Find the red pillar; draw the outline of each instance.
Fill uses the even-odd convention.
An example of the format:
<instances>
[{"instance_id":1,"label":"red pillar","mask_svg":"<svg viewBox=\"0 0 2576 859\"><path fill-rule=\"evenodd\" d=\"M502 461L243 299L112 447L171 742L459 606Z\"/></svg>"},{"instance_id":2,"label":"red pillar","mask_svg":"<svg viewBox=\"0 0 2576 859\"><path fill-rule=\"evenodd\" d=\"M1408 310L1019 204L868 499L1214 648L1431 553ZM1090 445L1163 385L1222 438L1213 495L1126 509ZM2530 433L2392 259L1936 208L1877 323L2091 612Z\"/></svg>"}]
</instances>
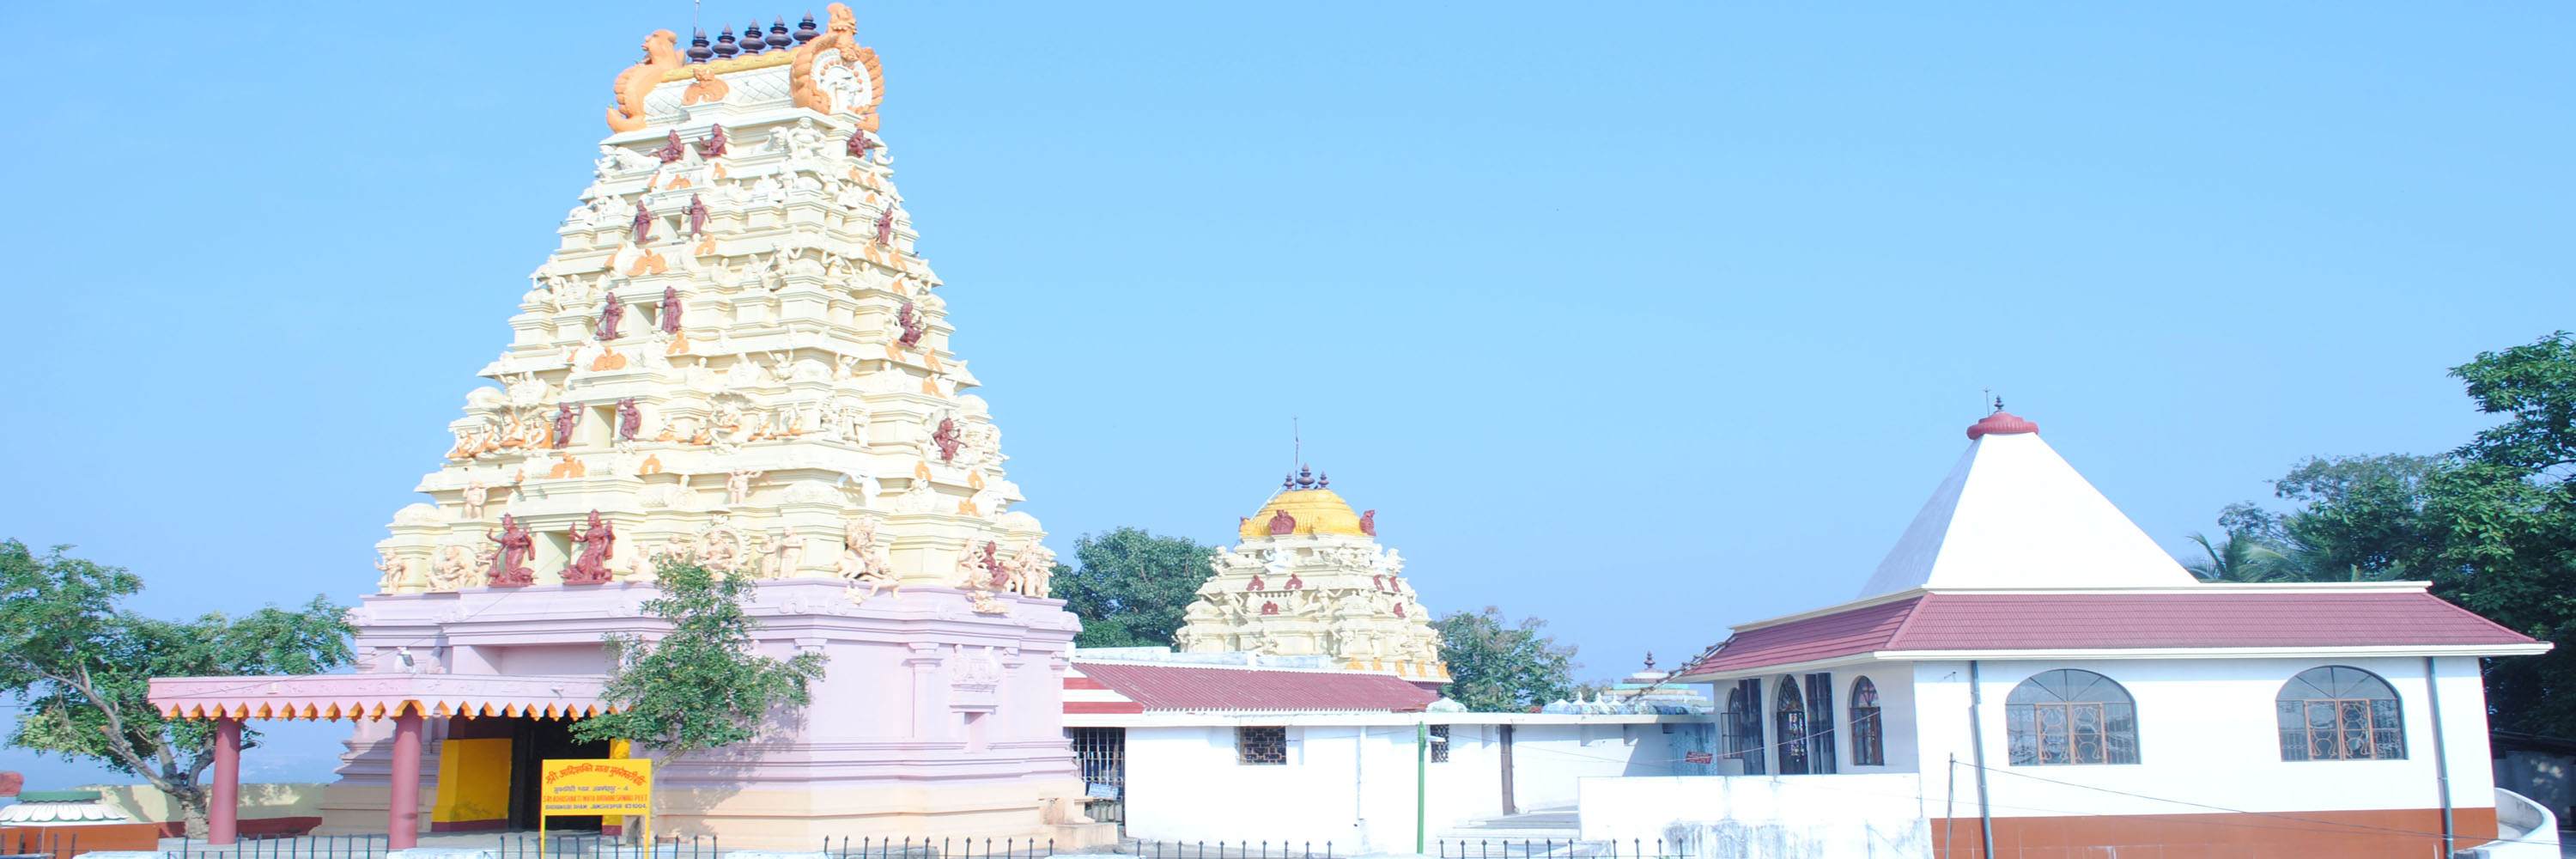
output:
<instances>
[{"instance_id":1,"label":"red pillar","mask_svg":"<svg viewBox=\"0 0 2576 859\"><path fill-rule=\"evenodd\" d=\"M388 849L407 849L415 847L417 842L423 718L406 703L398 708L402 715L396 716L391 768L391 784L388 814Z\"/></svg>"},{"instance_id":2,"label":"red pillar","mask_svg":"<svg viewBox=\"0 0 2576 859\"><path fill-rule=\"evenodd\" d=\"M238 803L239 759L242 725L238 718L221 717L217 719L212 782L208 787L208 844L213 845L230 845L236 843Z\"/></svg>"}]
</instances>

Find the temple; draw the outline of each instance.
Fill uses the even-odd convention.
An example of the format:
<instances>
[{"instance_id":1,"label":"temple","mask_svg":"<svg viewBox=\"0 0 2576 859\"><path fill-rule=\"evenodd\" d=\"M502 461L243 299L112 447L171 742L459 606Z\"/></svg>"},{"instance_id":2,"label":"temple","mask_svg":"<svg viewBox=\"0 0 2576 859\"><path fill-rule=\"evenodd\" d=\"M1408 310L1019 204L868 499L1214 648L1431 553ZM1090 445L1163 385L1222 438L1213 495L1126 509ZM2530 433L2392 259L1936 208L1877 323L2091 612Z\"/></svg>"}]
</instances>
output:
<instances>
[{"instance_id":1,"label":"temple","mask_svg":"<svg viewBox=\"0 0 2576 859\"><path fill-rule=\"evenodd\" d=\"M619 73L591 176L507 321L509 338L448 428L453 440L417 488L428 498L397 511L379 551L379 590L354 611L359 674L279 678L170 678L154 682L153 700L169 715L218 721L217 816L227 813L243 718L353 719L359 725L324 803L323 832L392 831L399 847L417 833L531 826L536 760L624 755L623 744L573 742L569 721L603 709L604 633L655 628L644 612L658 565L675 558L756 576L763 652L825 654L829 669L806 710L777 717L759 742L664 762L658 773L656 832L717 834L730 847L804 846L823 835L1043 836L1074 846L1098 835L1066 800L1082 791L1061 726L1060 687L1077 621L1046 595L1053 559L1005 470L999 430L955 341L943 289L894 183L893 150L877 133L885 76L845 5L831 4L827 23L680 50L669 30L647 37L640 63Z\"/></svg>"},{"instance_id":2,"label":"temple","mask_svg":"<svg viewBox=\"0 0 2576 859\"><path fill-rule=\"evenodd\" d=\"M1301 466L1255 515L1241 519L1238 547L1219 550L1211 562L1214 572L1187 611L1187 625L1175 635L1177 651L1196 653L1247 651L1270 656L1321 656L1343 669L1391 672L1435 688L1450 678L1439 657L1439 640L1427 613L1404 576L1401 552L1378 545L1374 510L1357 513L1330 488L1330 479Z\"/></svg>"}]
</instances>

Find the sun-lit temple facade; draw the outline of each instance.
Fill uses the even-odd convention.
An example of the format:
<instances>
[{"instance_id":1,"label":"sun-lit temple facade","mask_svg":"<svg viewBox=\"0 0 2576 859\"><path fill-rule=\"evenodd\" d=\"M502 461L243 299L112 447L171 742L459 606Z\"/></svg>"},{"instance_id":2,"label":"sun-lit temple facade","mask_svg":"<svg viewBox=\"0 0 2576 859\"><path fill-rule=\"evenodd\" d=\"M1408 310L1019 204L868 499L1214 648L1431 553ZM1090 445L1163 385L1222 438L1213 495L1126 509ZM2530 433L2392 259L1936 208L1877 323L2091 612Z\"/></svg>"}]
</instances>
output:
<instances>
[{"instance_id":1,"label":"sun-lit temple facade","mask_svg":"<svg viewBox=\"0 0 2576 859\"><path fill-rule=\"evenodd\" d=\"M440 464L417 487L428 499L399 510L378 549L379 592L353 611L359 674L284 678L157 679L153 698L168 714L219 720L227 741L216 781L236 779L241 718L350 718L359 726L324 803L323 831L466 831L530 825L536 760L628 753L570 739L569 720L605 708L603 633L656 629L644 612L658 563L674 557L759 577L760 650L778 657L820 652L830 661L809 708L777 715L761 739L664 763L658 773L656 833L720 835L729 847L802 847L825 835L1047 836L1075 846L1091 836L1070 798L1082 791L1061 727L1060 687L1077 621L1046 595L1053 559L1006 472L995 420L952 341L944 284L916 243L878 117L885 77L846 6L831 4L827 19L681 46L669 30L647 37L641 62L615 75L608 128L554 250L529 277L499 356L477 372L492 383L469 391Z\"/></svg>"},{"instance_id":2,"label":"sun-lit temple facade","mask_svg":"<svg viewBox=\"0 0 2576 859\"><path fill-rule=\"evenodd\" d=\"M1187 623L1175 636L1175 650L1190 653L1252 652L1269 656L1324 656L1334 666L1351 670L1384 671L1434 686L1449 679L1427 611L1403 574L1404 560L1398 550L1377 544L1376 510L1357 512L1329 487L1330 480L1302 467L1253 515L1240 520L1238 547L1219 550L1210 562L1213 572L1187 610Z\"/></svg>"}]
</instances>

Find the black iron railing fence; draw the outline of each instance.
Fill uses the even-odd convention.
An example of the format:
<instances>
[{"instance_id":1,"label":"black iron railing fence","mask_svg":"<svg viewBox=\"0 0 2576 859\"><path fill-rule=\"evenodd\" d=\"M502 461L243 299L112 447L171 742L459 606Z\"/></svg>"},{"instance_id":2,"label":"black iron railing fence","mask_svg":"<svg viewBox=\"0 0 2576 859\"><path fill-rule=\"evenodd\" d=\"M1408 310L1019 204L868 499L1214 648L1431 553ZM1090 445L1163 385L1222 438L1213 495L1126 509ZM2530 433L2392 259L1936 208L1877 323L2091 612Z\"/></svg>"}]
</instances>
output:
<instances>
[{"instance_id":1,"label":"black iron railing fence","mask_svg":"<svg viewBox=\"0 0 2576 859\"><path fill-rule=\"evenodd\" d=\"M1666 842L1662 839L1599 840L1552 839L1439 839L1426 852L1441 859L1608 859L1681 859L1688 855L1683 844Z\"/></svg>"},{"instance_id":2,"label":"black iron railing fence","mask_svg":"<svg viewBox=\"0 0 2576 859\"><path fill-rule=\"evenodd\" d=\"M0 832L0 859L69 859L80 852L78 833L74 831L29 828Z\"/></svg>"},{"instance_id":3,"label":"black iron railing fence","mask_svg":"<svg viewBox=\"0 0 2576 859\"><path fill-rule=\"evenodd\" d=\"M1154 859L1346 859L1358 850L1329 841L1257 840L1209 841L1126 840L1111 846L1062 851L1053 839L826 837L813 850L825 859L1034 859L1074 852ZM594 832L548 833L512 832L475 837L429 836L428 847L489 851L497 859L723 859L724 845L711 836L662 836L649 851ZM1682 859L1689 846L1662 840L1590 841L1566 839L1437 839L1424 850L1439 859ZM176 848L162 851L172 859L384 859L390 848L384 835L244 837L236 845L217 847L181 838ZM73 859L80 851L72 835L15 838L19 833L0 834L0 859Z\"/></svg>"}]
</instances>

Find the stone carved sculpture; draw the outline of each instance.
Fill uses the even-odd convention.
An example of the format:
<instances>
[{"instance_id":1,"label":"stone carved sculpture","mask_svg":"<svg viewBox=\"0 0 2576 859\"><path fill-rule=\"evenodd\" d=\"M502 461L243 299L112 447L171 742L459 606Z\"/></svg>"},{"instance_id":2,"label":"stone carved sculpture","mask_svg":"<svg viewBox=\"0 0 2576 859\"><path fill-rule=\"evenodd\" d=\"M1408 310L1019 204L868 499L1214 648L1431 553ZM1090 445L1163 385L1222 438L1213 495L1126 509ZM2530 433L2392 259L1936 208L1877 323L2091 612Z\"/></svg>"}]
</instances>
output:
<instances>
[{"instance_id":1,"label":"stone carved sculpture","mask_svg":"<svg viewBox=\"0 0 2576 859\"><path fill-rule=\"evenodd\" d=\"M846 144L847 155L864 159L870 156L876 147L875 143L864 129L854 129Z\"/></svg>"},{"instance_id":2,"label":"stone carved sculpture","mask_svg":"<svg viewBox=\"0 0 2576 859\"><path fill-rule=\"evenodd\" d=\"M527 565L533 551L533 536L509 514L504 514L498 535L487 532L486 539L498 544L492 562L489 585L495 587L521 587L533 584L533 573Z\"/></svg>"},{"instance_id":3,"label":"stone carved sculpture","mask_svg":"<svg viewBox=\"0 0 2576 859\"><path fill-rule=\"evenodd\" d=\"M980 555L970 540L961 552L950 584L957 588L974 589L977 583L985 580L985 572Z\"/></svg>"},{"instance_id":4,"label":"stone carved sculpture","mask_svg":"<svg viewBox=\"0 0 2576 859\"><path fill-rule=\"evenodd\" d=\"M618 423L618 434L621 440L633 441L641 430L641 413L635 397L627 397L620 400L617 405Z\"/></svg>"},{"instance_id":5,"label":"stone carved sculpture","mask_svg":"<svg viewBox=\"0 0 2576 859\"><path fill-rule=\"evenodd\" d=\"M1274 512L1273 516L1266 523L1268 533L1272 535L1285 535L1293 533L1298 521L1283 509Z\"/></svg>"},{"instance_id":6,"label":"stone carved sculpture","mask_svg":"<svg viewBox=\"0 0 2576 859\"><path fill-rule=\"evenodd\" d=\"M558 403L557 412L552 422L552 430L551 447L558 449L569 447L572 442L572 433L577 422L579 413L576 406L568 402Z\"/></svg>"},{"instance_id":7,"label":"stone carved sculpture","mask_svg":"<svg viewBox=\"0 0 2576 859\"><path fill-rule=\"evenodd\" d=\"M881 588L891 588L892 595L900 597L901 581L893 573L883 549L877 542L875 520L864 516L850 520L845 527L844 547L837 564L837 573L852 584L851 601L855 604L875 596ZM864 594L856 593L856 587L863 584L867 587Z\"/></svg>"},{"instance_id":8,"label":"stone carved sculpture","mask_svg":"<svg viewBox=\"0 0 2576 859\"><path fill-rule=\"evenodd\" d=\"M916 347L926 332L926 320L916 312L912 302L907 301L899 306L896 319L901 331L897 341L906 347Z\"/></svg>"},{"instance_id":9,"label":"stone carved sculpture","mask_svg":"<svg viewBox=\"0 0 2576 859\"><path fill-rule=\"evenodd\" d=\"M802 564L808 538L800 534L789 533L768 546L762 554L761 577L772 579L792 578Z\"/></svg>"},{"instance_id":10,"label":"stone carved sculpture","mask_svg":"<svg viewBox=\"0 0 2576 859\"><path fill-rule=\"evenodd\" d=\"M954 460L962 444L955 421L950 418L942 418L931 435L931 440L936 447L943 462Z\"/></svg>"},{"instance_id":11,"label":"stone carved sculpture","mask_svg":"<svg viewBox=\"0 0 2576 859\"><path fill-rule=\"evenodd\" d=\"M654 218L653 214L639 197L631 223L631 233L634 243L640 246L652 240L651 230Z\"/></svg>"},{"instance_id":12,"label":"stone carved sculpture","mask_svg":"<svg viewBox=\"0 0 2576 859\"><path fill-rule=\"evenodd\" d=\"M462 494L464 519L477 520L483 518L485 505L488 499L488 487L480 481L468 483Z\"/></svg>"},{"instance_id":13,"label":"stone carved sculpture","mask_svg":"<svg viewBox=\"0 0 2576 859\"><path fill-rule=\"evenodd\" d=\"M660 162L667 165L678 161L685 157L687 149L678 132L675 128L669 132L665 146L654 153Z\"/></svg>"},{"instance_id":14,"label":"stone carved sculpture","mask_svg":"<svg viewBox=\"0 0 2576 859\"><path fill-rule=\"evenodd\" d=\"M641 46L645 56L636 65L620 72L612 83L617 105L606 111L606 122L613 131L624 132L640 130L646 126L645 101L650 92L657 86L664 74L683 65L684 59L676 48L676 35L668 30L657 30L645 38Z\"/></svg>"},{"instance_id":15,"label":"stone carved sculpture","mask_svg":"<svg viewBox=\"0 0 2576 859\"><path fill-rule=\"evenodd\" d=\"M877 218L874 225L875 242L881 246L890 247L894 233L895 213L893 205L889 202Z\"/></svg>"},{"instance_id":16,"label":"stone carved sculpture","mask_svg":"<svg viewBox=\"0 0 2576 859\"><path fill-rule=\"evenodd\" d=\"M452 591L465 587L481 586L486 557L462 545L449 545L441 548L437 559L431 569L429 589L434 592Z\"/></svg>"},{"instance_id":17,"label":"stone carved sculpture","mask_svg":"<svg viewBox=\"0 0 2576 859\"><path fill-rule=\"evenodd\" d=\"M690 235L703 236L705 232L705 225L709 217L709 209L698 194L693 193L685 211L687 228Z\"/></svg>"},{"instance_id":18,"label":"stone carved sculpture","mask_svg":"<svg viewBox=\"0 0 2576 859\"><path fill-rule=\"evenodd\" d=\"M376 566L382 573L379 585L380 592L392 592L410 579L411 565L410 559L399 557L393 548L379 548L380 559Z\"/></svg>"},{"instance_id":19,"label":"stone carved sculpture","mask_svg":"<svg viewBox=\"0 0 2576 859\"><path fill-rule=\"evenodd\" d=\"M599 322L595 333L598 340L604 343L618 339L621 335L619 327L626 312L624 305L612 294L605 299L599 314Z\"/></svg>"},{"instance_id":20,"label":"stone carved sculpture","mask_svg":"<svg viewBox=\"0 0 2576 859\"><path fill-rule=\"evenodd\" d=\"M1010 563L1012 591L1035 598L1046 598L1049 594L1056 555L1032 538L1025 542L1014 555Z\"/></svg>"},{"instance_id":21,"label":"stone carved sculpture","mask_svg":"<svg viewBox=\"0 0 2576 859\"><path fill-rule=\"evenodd\" d=\"M678 334L681 330L682 324L683 304L682 299L675 286L666 286L660 310L660 330L667 334Z\"/></svg>"},{"instance_id":22,"label":"stone carved sculpture","mask_svg":"<svg viewBox=\"0 0 2576 859\"><path fill-rule=\"evenodd\" d=\"M608 564L614 555L615 530L613 524L603 520L598 510L594 509L589 513L586 530L575 530L569 535L572 541L582 546L576 559L560 573L563 584L572 585L598 584L608 582L613 576Z\"/></svg>"},{"instance_id":23,"label":"stone carved sculpture","mask_svg":"<svg viewBox=\"0 0 2576 859\"><path fill-rule=\"evenodd\" d=\"M729 572L739 567L746 553L747 545L740 531L732 526L730 514L719 511L697 538L695 556L699 564L711 570Z\"/></svg>"},{"instance_id":24,"label":"stone carved sculpture","mask_svg":"<svg viewBox=\"0 0 2576 859\"><path fill-rule=\"evenodd\" d=\"M723 101L729 93L729 85L716 77L712 68L704 64L691 66L692 83L683 92L682 101L683 107L703 103L715 103Z\"/></svg>"},{"instance_id":25,"label":"stone carved sculpture","mask_svg":"<svg viewBox=\"0 0 2576 859\"><path fill-rule=\"evenodd\" d=\"M698 147L698 152L703 158L712 159L720 157L726 154L728 146L728 138L724 128L721 124L717 124L712 127L709 138Z\"/></svg>"},{"instance_id":26,"label":"stone carved sculpture","mask_svg":"<svg viewBox=\"0 0 2576 859\"><path fill-rule=\"evenodd\" d=\"M1376 511L1372 509L1364 512L1360 517L1359 526L1364 534L1373 537L1378 534L1374 520L1374 515Z\"/></svg>"},{"instance_id":27,"label":"stone carved sculpture","mask_svg":"<svg viewBox=\"0 0 2576 859\"><path fill-rule=\"evenodd\" d=\"M729 504L734 505L744 504L753 481L758 480L766 472L754 470L735 470L728 473L725 485Z\"/></svg>"}]
</instances>

